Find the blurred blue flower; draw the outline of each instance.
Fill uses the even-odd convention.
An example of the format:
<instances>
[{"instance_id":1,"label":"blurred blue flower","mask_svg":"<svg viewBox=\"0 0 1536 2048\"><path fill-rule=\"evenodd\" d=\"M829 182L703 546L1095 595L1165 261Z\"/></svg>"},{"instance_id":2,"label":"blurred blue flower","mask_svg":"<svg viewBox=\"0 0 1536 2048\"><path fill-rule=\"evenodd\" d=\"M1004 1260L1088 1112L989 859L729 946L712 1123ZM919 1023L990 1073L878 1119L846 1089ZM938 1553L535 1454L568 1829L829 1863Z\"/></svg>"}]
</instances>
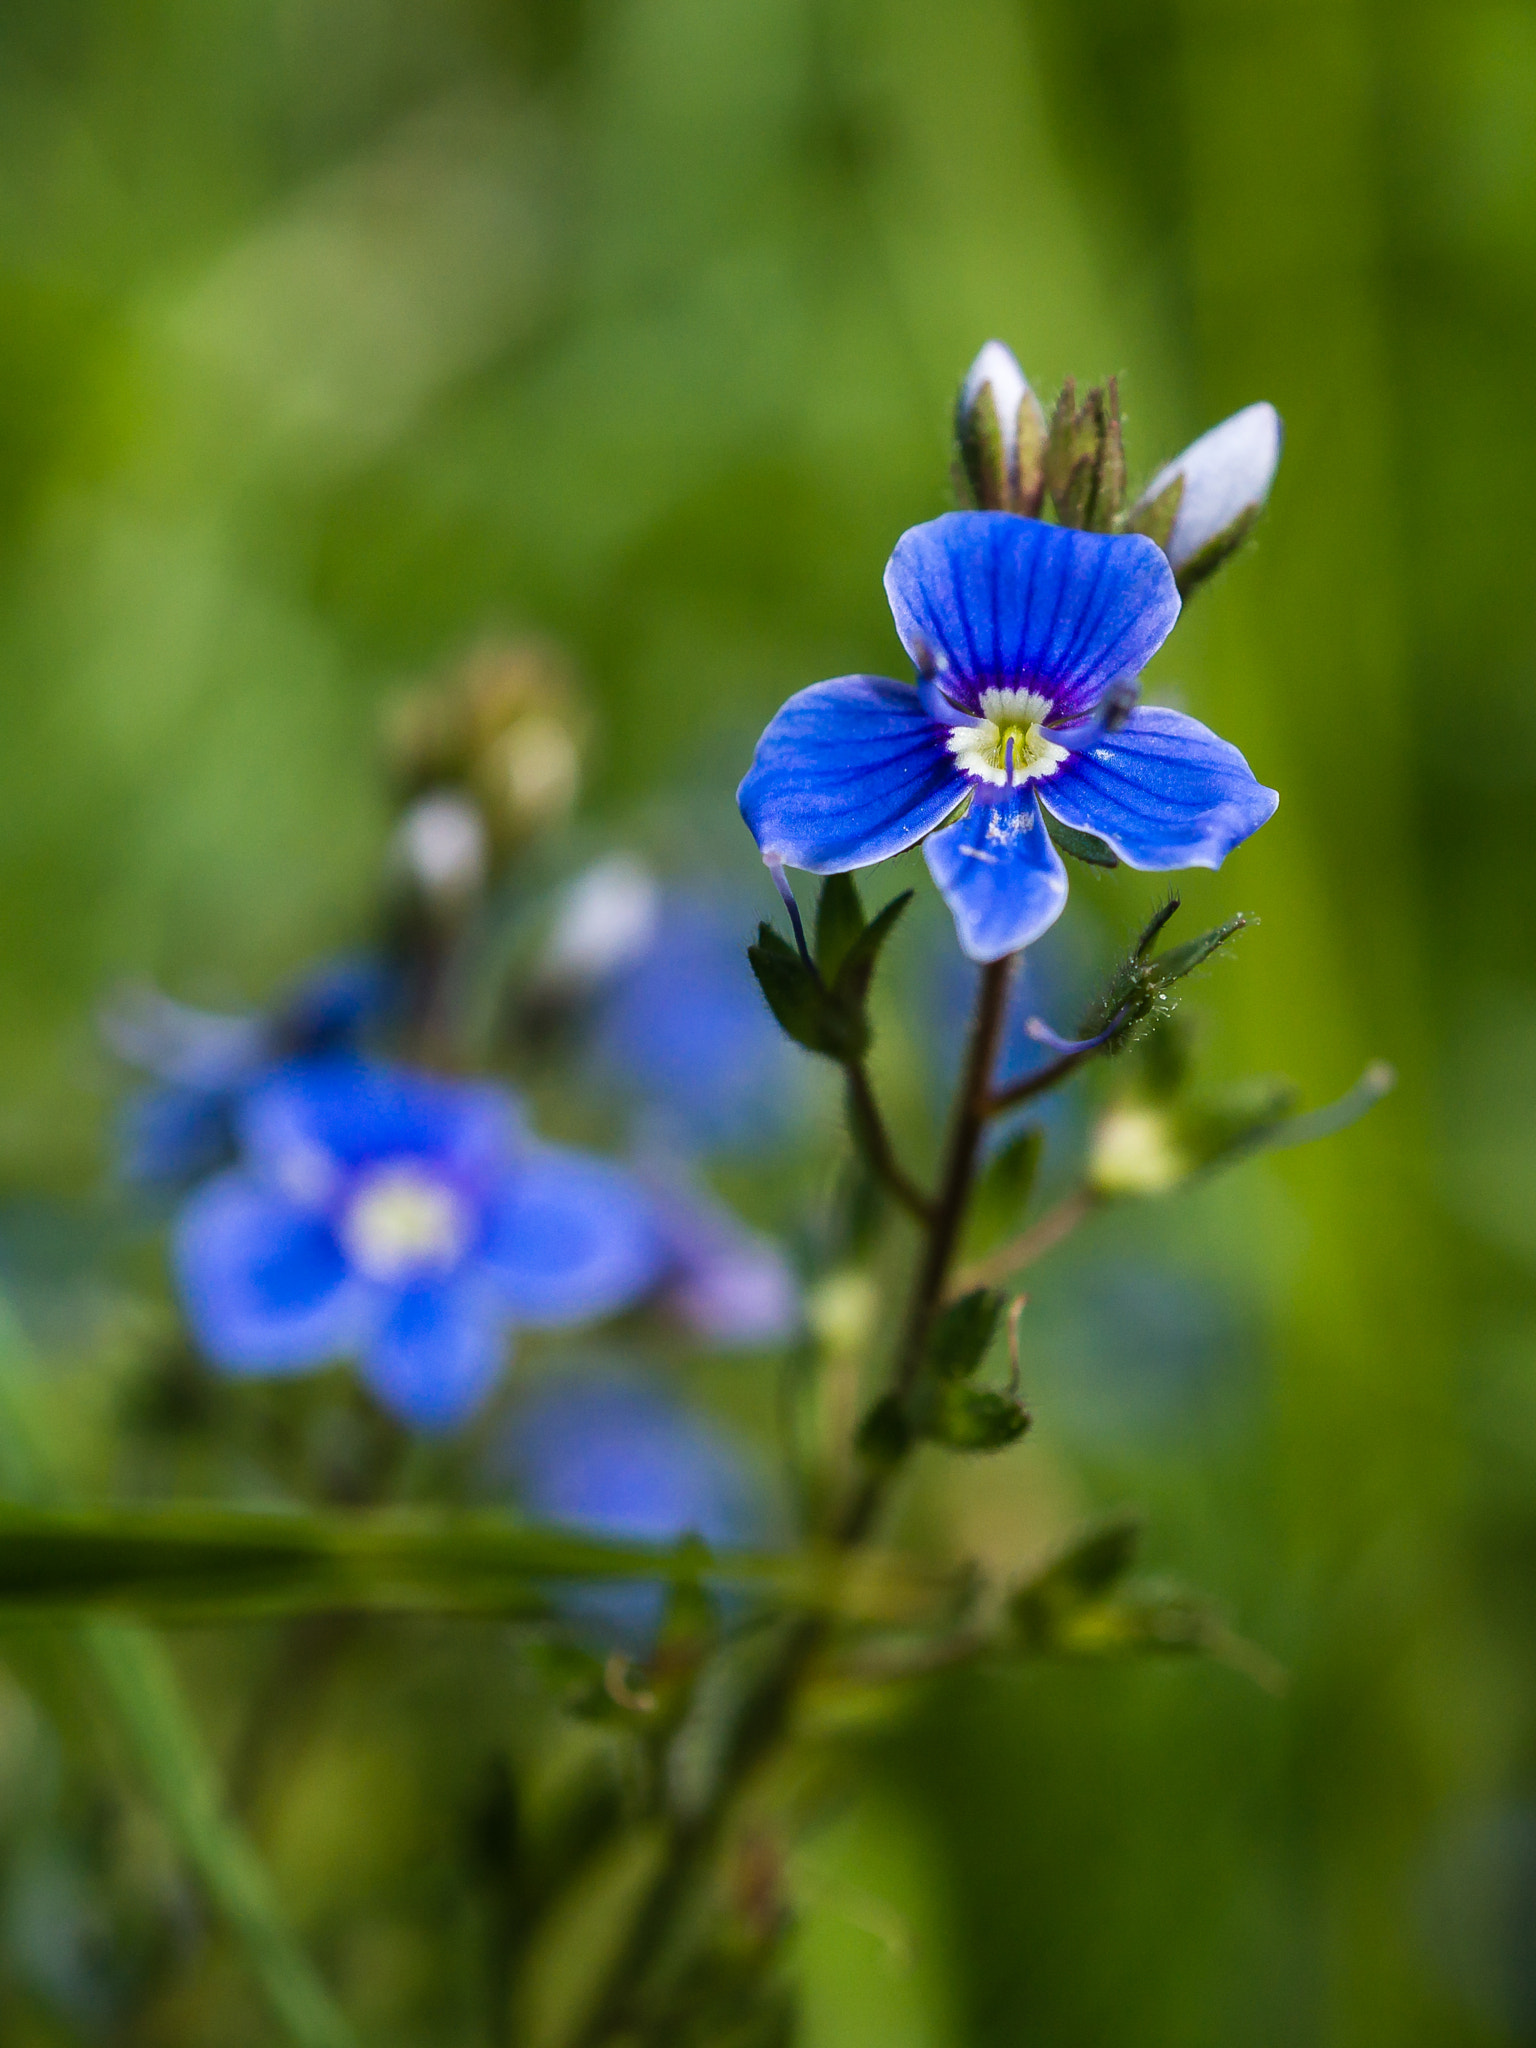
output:
<instances>
[{"instance_id":1,"label":"blurred blue flower","mask_svg":"<svg viewBox=\"0 0 1536 2048\"><path fill-rule=\"evenodd\" d=\"M746 1548L771 1540L777 1520L765 1488L730 1441L710 1422L646 1381L612 1370L592 1370L536 1388L515 1410L498 1457L499 1477L509 1482L522 1509L533 1519L602 1536L661 1542L695 1534L713 1549ZM561 1604L587 1634L640 1656L653 1641L665 1608L665 1589L648 1583L562 1589Z\"/></svg>"},{"instance_id":2,"label":"blurred blue flower","mask_svg":"<svg viewBox=\"0 0 1536 2048\"><path fill-rule=\"evenodd\" d=\"M512 1324L563 1327L624 1309L652 1289L664 1267L665 1251L646 1197L626 1173L605 1161L539 1144L524 1130L511 1099L495 1086L444 1079L340 1055L291 1064L245 1097L239 1109L241 1164L204 1185L183 1208L174 1231L174 1267L189 1323L214 1364L234 1374L278 1374L354 1355L376 1396L408 1422L430 1428L456 1425L487 1395L504 1363Z\"/></svg>"},{"instance_id":3,"label":"blurred blue flower","mask_svg":"<svg viewBox=\"0 0 1536 2048\"><path fill-rule=\"evenodd\" d=\"M715 1348L752 1350L782 1344L798 1332L803 1317L797 1279L781 1248L767 1236L747 1228L734 1213L697 1186L674 1173L664 1177L654 1171L646 1176L653 1214L667 1259L654 1299L657 1306L701 1340Z\"/></svg>"},{"instance_id":4,"label":"blurred blue flower","mask_svg":"<svg viewBox=\"0 0 1536 2048\"><path fill-rule=\"evenodd\" d=\"M723 1150L767 1143L791 1130L806 1108L806 1063L775 1026L748 967L745 950L753 927L750 910L706 889L664 886L631 856L619 855L599 863L573 882L557 912L545 964L546 976L579 987L590 1017L589 1051L600 1076L636 1100L647 1139L690 1152Z\"/></svg>"},{"instance_id":5,"label":"blurred blue flower","mask_svg":"<svg viewBox=\"0 0 1536 2048\"><path fill-rule=\"evenodd\" d=\"M387 1010L391 996L390 979L381 965L363 958L331 962L304 980L284 1003L267 1013L227 1015L183 1005L152 988L129 990L104 1011L100 1025L109 1046L124 1061L160 1084L137 1092L123 1107L117 1130L117 1171L125 1183L147 1191L176 1194L230 1162L235 1155L237 1110L244 1095L286 1060L349 1049Z\"/></svg>"},{"instance_id":6,"label":"blurred blue flower","mask_svg":"<svg viewBox=\"0 0 1536 2048\"><path fill-rule=\"evenodd\" d=\"M920 674L917 688L865 674L817 684L791 698L766 729L738 795L742 813L768 863L826 875L885 860L926 838L925 856L969 958L990 962L1029 945L1055 921L1065 904L1068 878L1041 814L1042 801L1062 825L1100 837L1134 869L1214 867L1273 813L1278 798L1257 783L1239 751L1181 712L1132 706L1131 684L1172 628L1181 604L1166 555L1143 535L1097 535L1003 513L952 513L908 531L897 544L884 578L899 633Z\"/></svg>"}]
</instances>

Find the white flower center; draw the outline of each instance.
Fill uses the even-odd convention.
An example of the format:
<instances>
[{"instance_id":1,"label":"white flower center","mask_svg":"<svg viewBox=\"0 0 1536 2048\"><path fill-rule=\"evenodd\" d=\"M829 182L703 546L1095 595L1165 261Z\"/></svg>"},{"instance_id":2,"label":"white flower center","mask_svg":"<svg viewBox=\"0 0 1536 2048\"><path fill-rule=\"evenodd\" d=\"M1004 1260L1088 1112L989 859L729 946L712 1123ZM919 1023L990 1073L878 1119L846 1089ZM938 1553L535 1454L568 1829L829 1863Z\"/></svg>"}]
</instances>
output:
<instances>
[{"instance_id":1,"label":"white flower center","mask_svg":"<svg viewBox=\"0 0 1536 2048\"><path fill-rule=\"evenodd\" d=\"M1053 709L1049 699L1028 689L992 688L981 693L979 723L953 727L947 745L965 773L999 787L1025 785L1029 780L1050 777L1069 756L1069 751L1047 738L1042 725Z\"/></svg>"},{"instance_id":2,"label":"white flower center","mask_svg":"<svg viewBox=\"0 0 1536 2048\"><path fill-rule=\"evenodd\" d=\"M454 1189L415 1163L395 1162L376 1169L361 1180L346 1206L338 1232L350 1263L367 1278L391 1283L415 1274L442 1273L455 1266L468 1248L473 1223L466 1203Z\"/></svg>"}]
</instances>

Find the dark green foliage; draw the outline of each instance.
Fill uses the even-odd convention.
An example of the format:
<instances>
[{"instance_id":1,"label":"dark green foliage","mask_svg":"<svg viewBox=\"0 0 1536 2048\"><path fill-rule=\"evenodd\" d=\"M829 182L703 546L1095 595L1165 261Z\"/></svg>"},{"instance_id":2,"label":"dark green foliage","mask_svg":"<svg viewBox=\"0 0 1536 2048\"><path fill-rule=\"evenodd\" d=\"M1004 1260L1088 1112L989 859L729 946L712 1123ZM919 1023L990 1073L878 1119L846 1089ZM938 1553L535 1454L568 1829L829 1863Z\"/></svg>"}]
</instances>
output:
<instances>
[{"instance_id":1,"label":"dark green foliage","mask_svg":"<svg viewBox=\"0 0 1536 2048\"><path fill-rule=\"evenodd\" d=\"M902 892L866 924L852 878L838 875L824 883L816 919L816 965L807 962L769 923L760 923L758 941L748 949L749 962L773 1014L789 1036L808 1049L845 1064L863 1058L871 1042L866 1000L881 950L911 898L912 891Z\"/></svg>"},{"instance_id":2,"label":"dark green foliage","mask_svg":"<svg viewBox=\"0 0 1536 2048\"><path fill-rule=\"evenodd\" d=\"M1114 1026L1109 1049L1117 1052L1129 1043L1140 1027L1155 1016L1168 1014L1174 985L1204 963L1252 921L1242 914L1159 956L1151 951L1165 926L1179 908L1179 898L1173 895L1153 914L1132 951L1116 971L1105 990L1079 1023L1079 1037L1090 1038Z\"/></svg>"},{"instance_id":3,"label":"dark green foliage","mask_svg":"<svg viewBox=\"0 0 1536 2048\"><path fill-rule=\"evenodd\" d=\"M1079 861L1098 867L1113 868L1120 864L1118 857L1106 843L1095 835L1065 825L1055 818L1047 808L1042 813L1049 836L1060 851Z\"/></svg>"},{"instance_id":4,"label":"dark green foliage","mask_svg":"<svg viewBox=\"0 0 1536 2048\"><path fill-rule=\"evenodd\" d=\"M1006 1305L1005 1297L994 1290L983 1288L972 1291L949 1305L938 1317L929 1336L926 1361L929 1370L940 1380L959 1381L978 1369L995 1334Z\"/></svg>"},{"instance_id":5,"label":"dark green foliage","mask_svg":"<svg viewBox=\"0 0 1536 2048\"><path fill-rule=\"evenodd\" d=\"M919 1404L919 1429L924 1438L961 1452L984 1452L1002 1449L1016 1440L1029 1428L1031 1417L1020 1401L1009 1393L960 1381L947 1381L930 1385Z\"/></svg>"}]
</instances>

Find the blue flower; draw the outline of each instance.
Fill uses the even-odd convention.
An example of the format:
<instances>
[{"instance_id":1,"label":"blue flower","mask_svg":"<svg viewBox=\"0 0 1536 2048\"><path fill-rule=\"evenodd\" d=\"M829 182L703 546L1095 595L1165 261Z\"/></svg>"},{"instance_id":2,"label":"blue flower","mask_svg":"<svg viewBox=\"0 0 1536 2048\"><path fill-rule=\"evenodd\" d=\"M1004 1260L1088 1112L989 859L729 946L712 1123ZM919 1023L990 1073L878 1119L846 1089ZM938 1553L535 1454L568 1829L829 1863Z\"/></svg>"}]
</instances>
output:
<instances>
[{"instance_id":1,"label":"blue flower","mask_svg":"<svg viewBox=\"0 0 1536 2048\"><path fill-rule=\"evenodd\" d=\"M515 1410L498 1462L524 1511L533 1519L605 1537L662 1542L697 1534L713 1549L744 1548L770 1540L776 1520L764 1488L730 1441L713 1425L651 1384L616 1371L588 1371L538 1389ZM570 1616L603 1641L642 1655L654 1637L663 1613L666 1593L658 1585L626 1584L561 1591L561 1602Z\"/></svg>"},{"instance_id":2,"label":"blue flower","mask_svg":"<svg viewBox=\"0 0 1536 2048\"><path fill-rule=\"evenodd\" d=\"M588 1011L591 1057L598 1076L626 1092L640 1108L645 1139L690 1152L726 1150L780 1141L805 1108L807 1063L781 1035L763 1001L745 959L753 917L749 906L706 888L664 885L634 857L619 853L596 863L570 885L556 910L542 976L553 991L567 990Z\"/></svg>"},{"instance_id":3,"label":"blue flower","mask_svg":"<svg viewBox=\"0 0 1536 2048\"><path fill-rule=\"evenodd\" d=\"M236 1149L236 1115L241 1099L285 1060L350 1048L389 1005L389 979L377 964L363 959L332 962L305 979L285 1002L269 1013L225 1015L181 1004L152 988L131 990L105 1011L100 1028L115 1054L160 1084L137 1092L124 1106L117 1132L117 1170L131 1187L177 1194L231 1161Z\"/></svg>"},{"instance_id":4,"label":"blue flower","mask_svg":"<svg viewBox=\"0 0 1536 2048\"><path fill-rule=\"evenodd\" d=\"M1240 753L1187 715L1164 708L1129 708L1132 682L1169 633L1181 606L1166 555L1142 535L1097 535L1003 513L953 513L908 531L898 543L884 575L897 629L920 674L917 688L868 674L843 677L800 691L772 719L738 793L742 813L768 863L826 875L881 862L924 839L928 866L955 919L962 948L978 962L1002 958L1037 939L1064 908L1068 878L1042 818L1041 803L1063 826L1098 836L1134 869L1214 866L1271 816L1279 799L1257 783Z\"/></svg>"},{"instance_id":5,"label":"blue flower","mask_svg":"<svg viewBox=\"0 0 1536 2048\"><path fill-rule=\"evenodd\" d=\"M174 1235L174 1267L189 1323L214 1364L237 1375L288 1372L355 1355L376 1396L412 1424L446 1428L464 1419L489 1392L507 1355L512 1324L561 1327L622 1310L654 1286L666 1256L645 1197L621 1170L595 1158L538 1144L526 1133L508 1096L493 1086L445 1079L342 1056L291 1065L249 1095L240 1108L241 1164L204 1185L180 1212Z\"/></svg>"}]
</instances>

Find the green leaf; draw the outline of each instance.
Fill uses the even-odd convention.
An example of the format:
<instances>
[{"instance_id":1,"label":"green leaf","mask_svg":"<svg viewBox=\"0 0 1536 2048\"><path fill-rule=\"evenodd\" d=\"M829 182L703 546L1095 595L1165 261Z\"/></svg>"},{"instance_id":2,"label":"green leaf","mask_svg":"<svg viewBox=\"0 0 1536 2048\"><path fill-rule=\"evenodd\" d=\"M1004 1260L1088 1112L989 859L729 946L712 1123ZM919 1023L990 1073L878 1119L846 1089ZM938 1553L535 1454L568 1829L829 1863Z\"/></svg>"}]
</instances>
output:
<instances>
[{"instance_id":1,"label":"green leaf","mask_svg":"<svg viewBox=\"0 0 1536 2048\"><path fill-rule=\"evenodd\" d=\"M823 883L817 906L815 930L815 958L823 982L830 988L836 981L838 972L851 949L864 931L866 921L856 886L850 874L828 876Z\"/></svg>"},{"instance_id":2,"label":"green leaf","mask_svg":"<svg viewBox=\"0 0 1536 2048\"><path fill-rule=\"evenodd\" d=\"M772 1013L787 1035L809 1050L840 1060L857 1055L863 1048L850 1040L847 1018L809 965L766 923L760 926L758 942L748 948L749 963Z\"/></svg>"},{"instance_id":3,"label":"green leaf","mask_svg":"<svg viewBox=\"0 0 1536 2048\"><path fill-rule=\"evenodd\" d=\"M834 992L840 1002L859 1013L861 1018L880 953L914 894L908 889L891 900L864 928L847 952L838 971Z\"/></svg>"},{"instance_id":4,"label":"green leaf","mask_svg":"<svg viewBox=\"0 0 1536 2048\"><path fill-rule=\"evenodd\" d=\"M1178 896L1172 896L1153 914L1130 955L1117 969L1105 991L1080 1022L1077 1036L1089 1039L1115 1026L1108 1050L1120 1051L1149 1019L1171 1014L1170 990L1253 921L1239 913L1220 926L1162 954L1152 955L1152 946L1180 906Z\"/></svg>"},{"instance_id":5,"label":"green leaf","mask_svg":"<svg viewBox=\"0 0 1536 2048\"><path fill-rule=\"evenodd\" d=\"M1042 809L1048 835L1060 851L1082 862L1100 867L1113 868L1119 865L1119 859L1106 842L1092 834L1064 825L1047 810Z\"/></svg>"},{"instance_id":6,"label":"green leaf","mask_svg":"<svg viewBox=\"0 0 1536 2048\"><path fill-rule=\"evenodd\" d=\"M1044 1131L1033 1123L1018 1132L990 1158L980 1174L970 1203L965 1232L966 1256L977 1257L1019 1229L1033 1189L1044 1147Z\"/></svg>"},{"instance_id":7,"label":"green leaf","mask_svg":"<svg viewBox=\"0 0 1536 2048\"><path fill-rule=\"evenodd\" d=\"M877 1401L866 1414L857 1432L856 1443L860 1454L876 1466L891 1466L899 1463L911 1447L914 1433L904 1405L896 1394L886 1394Z\"/></svg>"},{"instance_id":8,"label":"green leaf","mask_svg":"<svg viewBox=\"0 0 1536 2048\"><path fill-rule=\"evenodd\" d=\"M1003 1294L981 1287L954 1301L939 1315L929 1335L926 1362L930 1371L940 1380L959 1381L978 1369L999 1325L1006 1303Z\"/></svg>"},{"instance_id":9,"label":"green leaf","mask_svg":"<svg viewBox=\"0 0 1536 2048\"><path fill-rule=\"evenodd\" d=\"M1072 1618L1084 1607L1102 1600L1130 1570L1141 1538L1141 1518L1122 1514L1080 1534L1034 1577L1015 1590L1008 1602L1008 1614L1024 1648L1041 1651L1055 1647Z\"/></svg>"},{"instance_id":10,"label":"green leaf","mask_svg":"<svg viewBox=\"0 0 1536 2048\"><path fill-rule=\"evenodd\" d=\"M989 1452L1008 1446L1030 1427L1030 1415L1016 1397L998 1390L953 1380L939 1383L928 1390L922 1405L921 1432L924 1437L958 1451Z\"/></svg>"}]
</instances>

